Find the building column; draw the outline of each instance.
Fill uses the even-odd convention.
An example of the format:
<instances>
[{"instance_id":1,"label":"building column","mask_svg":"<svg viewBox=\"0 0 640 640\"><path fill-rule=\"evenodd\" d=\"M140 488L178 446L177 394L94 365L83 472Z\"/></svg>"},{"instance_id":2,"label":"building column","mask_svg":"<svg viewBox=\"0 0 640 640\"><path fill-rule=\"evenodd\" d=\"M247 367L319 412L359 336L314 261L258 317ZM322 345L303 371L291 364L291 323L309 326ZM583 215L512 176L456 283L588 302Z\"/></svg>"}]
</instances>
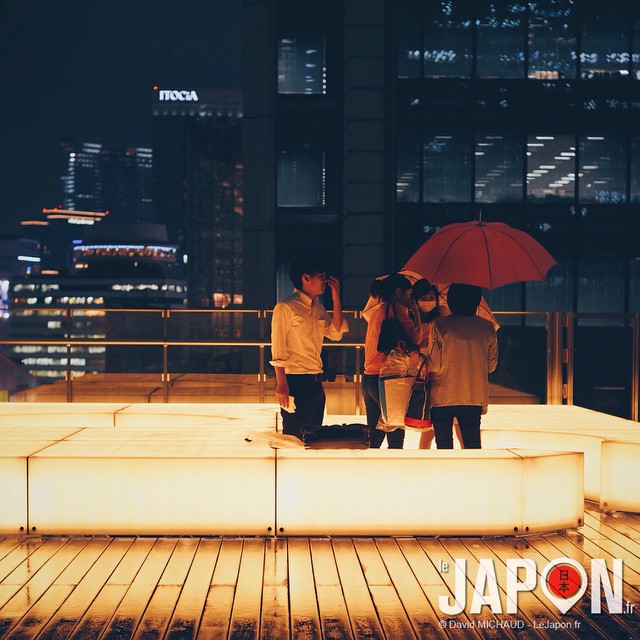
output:
<instances>
[{"instance_id":1,"label":"building column","mask_svg":"<svg viewBox=\"0 0 640 640\"><path fill-rule=\"evenodd\" d=\"M388 98L385 91L385 0L349 0L345 3L344 50L344 178L343 203L343 303L346 308L360 309L365 304L372 278L386 271L385 249L385 170L387 154L385 147L385 106Z\"/></svg>"}]
</instances>

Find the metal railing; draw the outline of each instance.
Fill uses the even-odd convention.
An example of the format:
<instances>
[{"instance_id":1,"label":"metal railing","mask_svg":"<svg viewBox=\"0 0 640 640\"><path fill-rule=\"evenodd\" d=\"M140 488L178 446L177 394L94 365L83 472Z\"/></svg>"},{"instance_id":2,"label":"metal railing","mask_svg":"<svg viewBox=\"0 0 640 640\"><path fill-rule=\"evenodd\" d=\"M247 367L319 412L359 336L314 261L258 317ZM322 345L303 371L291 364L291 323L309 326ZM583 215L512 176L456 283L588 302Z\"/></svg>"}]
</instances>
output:
<instances>
[{"instance_id":1,"label":"metal railing","mask_svg":"<svg viewBox=\"0 0 640 640\"><path fill-rule=\"evenodd\" d=\"M254 382L247 383L248 395L258 402L272 402L274 379L269 360L271 310L186 310L90 309L29 309L27 314L11 317L0 341L0 349L5 357L0 369L9 397L16 400L29 391L64 387L64 400L78 401L78 389L98 374L148 377L159 382L154 396L164 402L177 400L176 381L195 375L232 379L239 376ZM489 380L517 402L541 402L549 404L579 404L638 421L640 354L640 314L580 314L560 312L495 312L499 323L499 369ZM326 341L323 356L326 365L337 370L339 383L325 385L330 396L339 386L342 394L351 395L353 409L357 414L362 408L360 391L366 323L358 311L346 311L350 329L341 342ZM7 368L23 372L28 380L9 388Z\"/></svg>"}]
</instances>

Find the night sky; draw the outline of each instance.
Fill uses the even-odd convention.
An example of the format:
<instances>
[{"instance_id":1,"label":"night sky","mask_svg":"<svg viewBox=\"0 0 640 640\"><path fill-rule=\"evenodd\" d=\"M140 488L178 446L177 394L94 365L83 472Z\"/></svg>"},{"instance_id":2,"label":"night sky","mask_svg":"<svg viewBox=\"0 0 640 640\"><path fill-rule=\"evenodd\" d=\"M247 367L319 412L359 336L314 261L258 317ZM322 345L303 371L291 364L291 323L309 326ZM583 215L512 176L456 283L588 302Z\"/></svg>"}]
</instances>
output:
<instances>
[{"instance_id":1,"label":"night sky","mask_svg":"<svg viewBox=\"0 0 640 640\"><path fill-rule=\"evenodd\" d=\"M0 0L0 117L1 235L18 232L18 220L37 217L42 208L58 205L59 195L58 147L61 139L118 141L135 146L151 146L151 97L153 84L171 88L197 88L228 89L241 88L242 0L29 0Z\"/></svg>"}]
</instances>

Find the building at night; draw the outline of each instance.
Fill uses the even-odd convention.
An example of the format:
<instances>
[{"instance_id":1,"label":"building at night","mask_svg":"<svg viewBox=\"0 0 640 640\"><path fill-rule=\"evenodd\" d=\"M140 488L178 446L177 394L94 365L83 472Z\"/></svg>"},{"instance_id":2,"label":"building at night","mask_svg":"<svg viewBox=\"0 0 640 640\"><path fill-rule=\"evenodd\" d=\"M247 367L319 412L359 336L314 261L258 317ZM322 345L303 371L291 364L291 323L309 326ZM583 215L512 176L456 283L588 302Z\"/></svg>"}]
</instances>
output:
<instances>
[{"instance_id":1,"label":"building at night","mask_svg":"<svg viewBox=\"0 0 640 640\"><path fill-rule=\"evenodd\" d=\"M153 93L153 197L157 220L168 228L170 241L180 246L189 290L188 295L189 307L194 309L221 308L242 304L243 283L242 278L243 167L242 154L242 94L236 91L214 91L157 87Z\"/></svg>"},{"instance_id":2,"label":"building at night","mask_svg":"<svg viewBox=\"0 0 640 640\"><path fill-rule=\"evenodd\" d=\"M41 382L52 382L70 375L144 368L146 352L114 346L78 344L66 347L64 340L103 340L117 335L131 341L144 336L144 331L153 328L151 319L144 322L139 313L127 313L116 310L148 310L185 309L187 289L178 257L178 247L169 243L166 231L161 224L120 224L112 223L93 226L85 235L84 240L72 246L74 272L58 273L53 272L13 277L10 282L9 299L8 337L20 343L9 347L7 355ZM37 344L42 338L62 344ZM68 347L71 370L67 371Z\"/></svg>"},{"instance_id":3,"label":"building at night","mask_svg":"<svg viewBox=\"0 0 640 640\"><path fill-rule=\"evenodd\" d=\"M63 167L61 178L62 194L60 208L71 210L109 211L111 221L126 223L148 223L154 221L152 197L152 149L97 142L78 142L66 140L61 143Z\"/></svg>"},{"instance_id":4,"label":"building at night","mask_svg":"<svg viewBox=\"0 0 640 640\"><path fill-rule=\"evenodd\" d=\"M450 0L434 3L415 0L354 0L301 3L290 0L253 0L245 2L245 251L245 296L249 305L269 308L283 292L287 266L295 252L313 250L326 254L343 279L343 298L346 308L361 308L373 276L400 268L418 247L444 224L475 219L504 222L535 235L558 261L545 283L506 286L489 295L493 309L542 311L623 312L640 310L640 7L617 0L604 4L589 0L549 0L501 3L478 0Z\"/></svg>"}]
</instances>

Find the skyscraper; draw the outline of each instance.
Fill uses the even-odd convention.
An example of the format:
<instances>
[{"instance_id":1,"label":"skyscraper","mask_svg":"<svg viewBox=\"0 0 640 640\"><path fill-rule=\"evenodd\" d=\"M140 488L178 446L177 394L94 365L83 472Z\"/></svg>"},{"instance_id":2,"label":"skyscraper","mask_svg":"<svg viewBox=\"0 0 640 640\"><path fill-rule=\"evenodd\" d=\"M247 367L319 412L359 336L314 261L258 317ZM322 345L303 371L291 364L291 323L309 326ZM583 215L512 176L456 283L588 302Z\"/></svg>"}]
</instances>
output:
<instances>
[{"instance_id":1,"label":"skyscraper","mask_svg":"<svg viewBox=\"0 0 640 640\"><path fill-rule=\"evenodd\" d=\"M61 143L63 170L61 177L62 191L62 208L69 210L100 211L110 211L110 221L124 223L153 222L152 183L152 149L99 142L78 142L66 140Z\"/></svg>"},{"instance_id":2,"label":"skyscraper","mask_svg":"<svg viewBox=\"0 0 640 640\"><path fill-rule=\"evenodd\" d=\"M156 87L153 93L153 146L154 168L153 172L154 204L158 221L167 226L170 241L181 246L188 285L188 301L191 308L218 308L242 304L242 226L243 214L242 95L236 91L179 90Z\"/></svg>"}]
</instances>

